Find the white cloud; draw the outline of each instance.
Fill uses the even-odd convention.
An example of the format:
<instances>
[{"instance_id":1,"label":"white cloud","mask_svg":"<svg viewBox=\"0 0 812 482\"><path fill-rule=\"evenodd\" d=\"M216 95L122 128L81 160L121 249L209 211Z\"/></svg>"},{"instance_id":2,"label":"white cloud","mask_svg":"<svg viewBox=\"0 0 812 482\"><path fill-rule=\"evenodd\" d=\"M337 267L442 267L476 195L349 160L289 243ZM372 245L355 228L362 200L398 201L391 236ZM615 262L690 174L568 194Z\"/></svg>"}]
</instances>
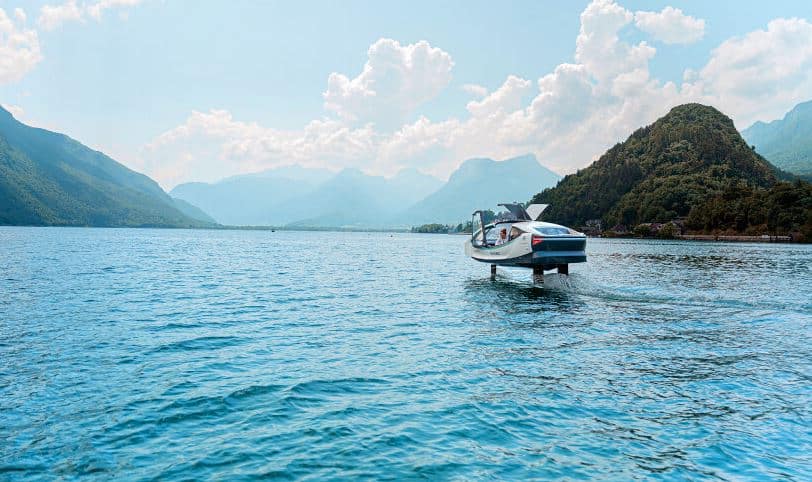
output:
<instances>
[{"instance_id":1,"label":"white cloud","mask_svg":"<svg viewBox=\"0 0 812 482\"><path fill-rule=\"evenodd\" d=\"M52 30L57 28L64 23L74 21L83 21L88 17L100 21L105 11L111 9L123 7L130 7L139 4L143 0L100 0L88 3L78 4L76 0L69 0L64 3L56 5L45 5L41 7L38 22L39 26L45 30Z\"/></svg>"},{"instance_id":2,"label":"white cloud","mask_svg":"<svg viewBox=\"0 0 812 482\"><path fill-rule=\"evenodd\" d=\"M697 19L685 14L679 9L667 6L660 12L639 11L635 13L635 25L641 30L651 35L656 39L668 44L686 44L695 42L701 39L704 34L705 23L703 19Z\"/></svg>"},{"instance_id":3,"label":"white cloud","mask_svg":"<svg viewBox=\"0 0 812 482\"><path fill-rule=\"evenodd\" d=\"M389 174L409 165L442 177L448 175L463 159L480 156L503 158L531 152L546 166L564 174L586 165L636 129L657 119L678 103L701 102L719 107L741 126L759 116L780 115L795 103L812 98L812 25L801 19L776 19L768 27L725 42L715 49L704 69L686 70L680 82L664 82L653 77L648 64L658 51L645 42L627 42L621 32L642 19L613 1L596 0L581 13L581 27L575 42L576 51L573 61L561 64L534 82L509 74L501 86L492 92L474 83L461 88L478 99L467 102L468 116L434 121L418 114L420 105L437 95L450 82L453 63L449 54L424 42L403 46L392 40L381 39L370 47L363 73L352 79L340 74L331 74L324 97L326 111L332 115L295 130L279 130L233 119L228 111L193 112L183 124L159 136L143 153L148 172L167 186L186 180L213 180L239 172L248 172L295 162L310 166L357 167L376 174ZM657 15L672 19L674 14L667 8ZM655 34L668 39L661 28Z\"/></svg>"},{"instance_id":4,"label":"white cloud","mask_svg":"<svg viewBox=\"0 0 812 482\"><path fill-rule=\"evenodd\" d=\"M346 121L362 124L372 122L384 129L399 126L423 103L433 98L450 83L453 62L449 54L425 41L403 46L395 40L381 38L368 49L368 59L361 73L352 79L343 74L334 72L329 75L327 89L323 94L325 108L337 114Z\"/></svg>"},{"instance_id":5,"label":"white cloud","mask_svg":"<svg viewBox=\"0 0 812 482\"><path fill-rule=\"evenodd\" d=\"M36 30L26 28L26 16L24 11L18 8L14 10L13 19L0 7L0 85L14 82L20 79L36 65L42 58Z\"/></svg>"},{"instance_id":6,"label":"white cloud","mask_svg":"<svg viewBox=\"0 0 812 482\"><path fill-rule=\"evenodd\" d=\"M480 117L492 115L501 112L512 112L520 108L523 98L530 93L532 85L530 81L520 78L516 76L510 75L504 83L494 92L479 101L472 101L467 104L467 109L473 116Z\"/></svg>"},{"instance_id":7,"label":"white cloud","mask_svg":"<svg viewBox=\"0 0 812 482\"><path fill-rule=\"evenodd\" d=\"M488 93L487 88L481 85L475 84L469 84L471 83L462 85L462 90L469 94L479 98L485 97Z\"/></svg>"},{"instance_id":8,"label":"white cloud","mask_svg":"<svg viewBox=\"0 0 812 482\"><path fill-rule=\"evenodd\" d=\"M788 19L779 18L769 22L766 30L756 30L745 35L727 40L712 51L709 62L700 70L692 88L702 90L705 96L712 100L725 112L733 116L739 127L745 127L756 120L767 120L780 117L797 103L812 98L812 25L805 19L792 18Z\"/></svg>"},{"instance_id":9,"label":"white cloud","mask_svg":"<svg viewBox=\"0 0 812 482\"><path fill-rule=\"evenodd\" d=\"M647 68L647 63L656 54L656 49L642 42L636 45L631 45L620 40L618 35L619 31L633 20L633 14L619 5L609 0L595 0L581 14L581 26L579 34L576 40L576 49L575 60L586 68L590 75L602 82L615 77L620 74L640 68Z\"/></svg>"},{"instance_id":10,"label":"white cloud","mask_svg":"<svg viewBox=\"0 0 812 482\"><path fill-rule=\"evenodd\" d=\"M158 136L144 148L139 159L135 164L157 178L164 186L171 187L187 178L191 171L197 180L213 181L237 172L252 172L271 167L293 163L314 167L335 167L332 163L338 163L343 167L368 167L367 162L375 157L378 144L378 135L369 124L358 128L352 128L340 121L327 119L310 121L302 130L282 130L264 127L257 124L235 120L227 110L214 109L207 112L193 111L184 123Z\"/></svg>"},{"instance_id":11,"label":"white cloud","mask_svg":"<svg viewBox=\"0 0 812 482\"><path fill-rule=\"evenodd\" d=\"M143 0L102 0L86 5L86 11L89 16L97 20L101 20L102 17L105 10L121 7L129 7L138 5Z\"/></svg>"},{"instance_id":12,"label":"white cloud","mask_svg":"<svg viewBox=\"0 0 812 482\"><path fill-rule=\"evenodd\" d=\"M41 29L48 30L52 30L64 23L71 21L79 21L83 20L83 13L77 4L75 0L71 0L59 5L45 5L41 7L38 22Z\"/></svg>"}]
</instances>

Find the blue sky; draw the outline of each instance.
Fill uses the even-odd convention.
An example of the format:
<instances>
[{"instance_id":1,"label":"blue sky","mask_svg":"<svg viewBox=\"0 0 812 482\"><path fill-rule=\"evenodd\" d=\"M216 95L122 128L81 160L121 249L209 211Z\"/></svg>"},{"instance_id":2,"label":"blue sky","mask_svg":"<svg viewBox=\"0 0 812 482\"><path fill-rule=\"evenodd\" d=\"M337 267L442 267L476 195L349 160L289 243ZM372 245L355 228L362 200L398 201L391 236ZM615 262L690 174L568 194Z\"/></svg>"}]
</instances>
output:
<instances>
[{"instance_id":1,"label":"blue sky","mask_svg":"<svg viewBox=\"0 0 812 482\"><path fill-rule=\"evenodd\" d=\"M305 2L110 0L30 2L0 2L9 23L0 51L22 47L10 44L9 37L35 32L39 59L21 57L0 74L0 100L26 122L64 132L157 179L167 188L184 181L207 180L292 163L333 168L358 167L372 173L391 174L403 167L414 167L444 177L467 156L485 155L501 157L533 151L542 163L564 173L587 164L634 127L654 120L678 102L695 100L710 103L732 116L741 129L756 120L777 118L795 103L812 98L812 57L802 43L811 44L812 1L737 2L485 2ZM380 58L366 81L362 74L370 47L385 38ZM336 85L337 104L325 106L328 77L335 72L351 83ZM402 56L415 72L391 74L387 66ZM62 8L50 24L42 17L45 5ZM384 83L391 92L369 101L369 94ZM753 72L771 72L762 79L754 78ZM487 105L470 107L469 102L487 101ZM550 75L543 88L538 81Z\"/></svg>"}]
</instances>

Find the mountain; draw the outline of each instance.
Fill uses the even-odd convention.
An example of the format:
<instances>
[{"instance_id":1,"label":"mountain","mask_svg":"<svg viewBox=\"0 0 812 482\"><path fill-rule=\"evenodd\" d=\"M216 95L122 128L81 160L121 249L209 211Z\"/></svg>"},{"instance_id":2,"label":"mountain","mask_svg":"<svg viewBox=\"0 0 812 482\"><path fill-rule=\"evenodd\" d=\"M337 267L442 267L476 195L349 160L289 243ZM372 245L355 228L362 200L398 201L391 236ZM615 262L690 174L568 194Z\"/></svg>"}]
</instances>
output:
<instances>
[{"instance_id":1,"label":"mountain","mask_svg":"<svg viewBox=\"0 0 812 482\"><path fill-rule=\"evenodd\" d=\"M440 180L412 169L403 170L391 178L367 175L356 169L345 169L333 178L302 198L293 200L282 207L280 214L285 222L295 226L320 227L385 227L392 226L392 216L437 190L443 184Z\"/></svg>"},{"instance_id":2,"label":"mountain","mask_svg":"<svg viewBox=\"0 0 812 482\"><path fill-rule=\"evenodd\" d=\"M235 225L269 225L280 224L277 214L279 206L290 200L312 192L318 185L334 175L331 171L318 169L308 169L295 166L285 166L262 172L231 177L212 184L197 182L180 184L169 192L174 197L189 202L199 207L222 224Z\"/></svg>"},{"instance_id":3,"label":"mountain","mask_svg":"<svg viewBox=\"0 0 812 482\"><path fill-rule=\"evenodd\" d=\"M202 183L188 183L179 185L171 191L171 195L199 206L221 223L233 225L291 225L305 227L383 227L391 215L438 189L442 181L413 169L405 169L390 179L365 174L359 170L348 168L336 174L327 170L302 168L297 166L286 166L259 173L235 176L212 184Z\"/></svg>"},{"instance_id":4,"label":"mountain","mask_svg":"<svg viewBox=\"0 0 812 482\"><path fill-rule=\"evenodd\" d=\"M607 227L620 223L629 226L647 222L666 222L680 216L687 216L693 208L735 186L746 188L769 188L777 182L775 168L746 144L729 118L714 108L698 104L687 104L676 107L649 126L638 129L625 142L615 145L590 166L565 177L556 187L547 189L536 195L531 202L551 204L542 218L578 227L589 219L602 219Z\"/></svg>"},{"instance_id":5,"label":"mountain","mask_svg":"<svg viewBox=\"0 0 812 482\"><path fill-rule=\"evenodd\" d=\"M756 151L778 167L791 173L808 177L812 176L812 101L807 101L796 106L781 119L766 123L759 121L743 131L742 135L748 143L755 146Z\"/></svg>"},{"instance_id":6,"label":"mountain","mask_svg":"<svg viewBox=\"0 0 812 482\"><path fill-rule=\"evenodd\" d=\"M33 225L195 227L212 225L186 215L177 208L173 199L164 192L157 183L145 175L132 171L102 153L93 150L62 134L27 126L19 122L7 111L0 107L0 224Z\"/></svg>"},{"instance_id":7,"label":"mountain","mask_svg":"<svg viewBox=\"0 0 812 482\"><path fill-rule=\"evenodd\" d=\"M464 161L443 187L398 215L398 220L404 225L417 225L427 223L457 223L469 220L473 211L479 208L495 208L498 203L526 200L541 187L553 186L560 179L559 175L540 165L533 154L500 161L486 158L477 158Z\"/></svg>"},{"instance_id":8,"label":"mountain","mask_svg":"<svg viewBox=\"0 0 812 482\"><path fill-rule=\"evenodd\" d=\"M174 206L178 210L185 215L193 219L207 223L216 224L218 222L201 209L190 203L181 199L176 198L172 198Z\"/></svg>"},{"instance_id":9,"label":"mountain","mask_svg":"<svg viewBox=\"0 0 812 482\"><path fill-rule=\"evenodd\" d=\"M269 169L255 173L243 174L228 177L219 182L225 182L236 181L244 179L287 179L297 181L306 182L313 185L317 185L328 180L336 174L328 169L314 168L308 168L293 164Z\"/></svg>"}]
</instances>

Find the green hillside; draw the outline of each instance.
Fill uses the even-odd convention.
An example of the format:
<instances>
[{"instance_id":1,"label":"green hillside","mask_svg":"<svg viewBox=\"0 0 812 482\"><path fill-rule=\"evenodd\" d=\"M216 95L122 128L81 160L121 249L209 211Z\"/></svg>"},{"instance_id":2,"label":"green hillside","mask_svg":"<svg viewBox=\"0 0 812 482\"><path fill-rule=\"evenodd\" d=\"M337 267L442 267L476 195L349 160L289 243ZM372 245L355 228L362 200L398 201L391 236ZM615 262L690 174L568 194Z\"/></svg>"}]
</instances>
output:
<instances>
[{"instance_id":1,"label":"green hillside","mask_svg":"<svg viewBox=\"0 0 812 482\"><path fill-rule=\"evenodd\" d=\"M687 226L694 231L707 233L760 235L762 234L793 235L796 241L812 242L812 184L799 180L792 182L780 182L766 189L749 187L742 184L730 186L723 191L710 197L692 209L687 219Z\"/></svg>"},{"instance_id":2,"label":"green hillside","mask_svg":"<svg viewBox=\"0 0 812 482\"><path fill-rule=\"evenodd\" d=\"M95 151L64 135L27 126L19 122L7 111L0 107L0 224L15 225L131 226L176 227L211 226L210 222L198 220L184 214L177 208L174 201L150 178L127 168L102 153Z\"/></svg>"},{"instance_id":3,"label":"green hillside","mask_svg":"<svg viewBox=\"0 0 812 482\"><path fill-rule=\"evenodd\" d=\"M697 104L686 104L675 108L651 125L637 130L624 142L614 146L590 166L565 177L556 187L544 190L533 198L532 202L551 204L543 218L578 226L591 219L602 219L605 225L623 224L629 226L645 222L665 222L690 213L691 208L731 186L769 187L777 181L774 168L744 142L730 119L714 108Z\"/></svg>"},{"instance_id":4,"label":"green hillside","mask_svg":"<svg viewBox=\"0 0 812 482\"><path fill-rule=\"evenodd\" d=\"M757 122L750 127L741 132L748 143L755 146L756 151L778 167L791 173L807 177L812 177L812 101L807 101L796 106L781 119L767 123Z\"/></svg>"}]
</instances>

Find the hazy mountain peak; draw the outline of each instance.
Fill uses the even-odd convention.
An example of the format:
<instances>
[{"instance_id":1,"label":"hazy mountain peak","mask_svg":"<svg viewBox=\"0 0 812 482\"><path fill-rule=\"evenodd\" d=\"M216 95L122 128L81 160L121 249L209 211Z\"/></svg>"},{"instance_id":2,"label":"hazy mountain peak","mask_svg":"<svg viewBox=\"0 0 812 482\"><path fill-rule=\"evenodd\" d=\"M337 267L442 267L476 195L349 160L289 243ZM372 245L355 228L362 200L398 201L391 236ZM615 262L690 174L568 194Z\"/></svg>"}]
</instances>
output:
<instances>
[{"instance_id":1,"label":"hazy mountain peak","mask_svg":"<svg viewBox=\"0 0 812 482\"><path fill-rule=\"evenodd\" d=\"M797 105L786 114L783 118L767 122L758 121L741 133L748 143L755 146L756 151L778 167L789 172L800 175L812 176L812 101L807 101Z\"/></svg>"},{"instance_id":2,"label":"hazy mountain peak","mask_svg":"<svg viewBox=\"0 0 812 482\"><path fill-rule=\"evenodd\" d=\"M360 169L355 167L346 167L339 171L335 178L350 178L373 177L378 177L376 176L369 176Z\"/></svg>"},{"instance_id":3,"label":"hazy mountain peak","mask_svg":"<svg viewBox=\"0 0 812 482\"><path fill-rule=\"evenodd\" d=\"M464 161L450 177L448 183L406 211L401 218L405 224L418 224L430 222L455 223L467 220L475 209L496 207L496 203L527 199L540 189L553 186L559 180L560 176L539 164L534 155L528 154L499 161L488 158L474 158Z\"/></svg>"},{"instance_id":4,"label":"hazy mountain peak","mask_svg":"<svg viewBox=\"0 0 812 482\"><path fill-rule=\"evenodd\" d=\"M278 179L288 179L313 183L318 183L323 182L335 175L335 172L324 168L313 168L305 167L295 164L290 164L252 173L241 174L225 178L212 184L231 182L248 178L263 179L267 179L271 178Z\"/></svg>"}]
</instances>

